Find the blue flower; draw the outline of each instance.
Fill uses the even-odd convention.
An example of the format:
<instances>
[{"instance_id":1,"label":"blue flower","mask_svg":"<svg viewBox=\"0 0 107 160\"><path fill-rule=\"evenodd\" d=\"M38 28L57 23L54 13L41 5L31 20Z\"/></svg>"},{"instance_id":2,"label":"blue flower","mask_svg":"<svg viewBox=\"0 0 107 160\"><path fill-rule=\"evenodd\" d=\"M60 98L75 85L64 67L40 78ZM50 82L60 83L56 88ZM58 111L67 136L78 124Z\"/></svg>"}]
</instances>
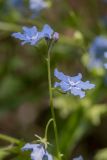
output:
<instances>
[{"instance_id":1,"label":"blue flower","mask_svg":"<svg viewBox=\"0 0 107 160\"><path fill-rule=\"evenodd\" d=\"M42 144L32 144L29 143L25 144L25 145L22 149L22 151L31 150L31 154L30 157L31 155L31 160L45 160L45 159L49 160L53 160L52 156L45 150Z\"/></svg>"},{"instance_id":2,"label":"blue flower","mask_svg":"<svg viewBox=\"0 0 107 160\"><path fill-rule=\"evenodd\" d=\"M89 65L88 65L90 69L99 67L103 67L105 57L104 59L104 53L107 52L107 38L101 36L97 36L99 37L96 37L93 41L89 50L90 57L90 61Z\"/></svg>"},{"instance_id":3,"label":"blue flower","mask_svg":"<svg viewBox=\"0 0 107 160\"><path fill-rule=\"evenodd\" d=\"M105 51L104 56L106 60L107 61L107 51L106 53ZM105 64L104 62L104 66L106 70L107 68L107 62Z\"/></svg>"},{"instance_id":4,"label":"blue flower","mask_svg":"<svg viewBox=\"0 0 107 160\"><path fill-rule=\"evenodd\" d=\"M47 2L44 0L30 0L29 3L30 10L31 10L33 14L32 14L31 18L34 18L40 15L40 12L44 9L48 8L49 6L49 2Z\"/></svg>"},{"instance_id":5,"label":"blue flower","mask_svg":"<svg viewBox=\"0 0 107 160\"><path fill-rule=\"evenodd\" d=\"M90 83L89 81L83 82L82 80L81 82L82 76L80 73L76 76L72 77L64 75L61 71L60 73L56 68L54 72L55 77L56 77L62 82L56 82L54 86L55 87L59 87L65 92L69 92L76 96L77 95L79 95L81 99L82 98L86 95L85 94L84 90L91 89L95 87L95 85Z\"/></svg>"},{"instance_id":6,"label":"blue flower","mask_svg":"<svg viewBox=\"0 0 107 160\"><path fill-rule=\"evenodd\" d=\"M7 6L10 7L15 7L17 9L22 9L24 7L23 4L23 0L8 0L6 3Z\"/></svg>"},{"instance_id":7,"label":"blue flower","mask_svg":"<svg viewBox=\"0 0 107 160\"><path fill-rule=\"evenodd\" d=\"M83 157L82 156L78 156L80 157L73 158L73 160L83 160Z\"/></svg>"},{"instance_id":8,"label":"blue flower","mask_svg":"<svg viewBox=\"0 0 107 160\"><path fill-rule=\"evenodd\" d=\"M37 44L40 40L44 38L47 39L51 39L54 32L50 26L46 24L45 24L41 32L39 32L35 26L31 27L32 28L25 27L21 28L23 29L23 33L17 32L18 33L13 33L12 36L23 41L21 44L24 45L26 43L31 43L29 44L33 45Z\"/></svg>"},{"instance_id":9,"label":"blue flower","mask_svg":"<svg viewBox=\"0 0 107 160\"><path fill-rule=\"evenodd\" d=\"M31 0L29 1L30 3L30 9L34 11L34 12L38 12L37 13L43 9L48 7L48 3L43 0Z\"/></svg>"}]
</instances>

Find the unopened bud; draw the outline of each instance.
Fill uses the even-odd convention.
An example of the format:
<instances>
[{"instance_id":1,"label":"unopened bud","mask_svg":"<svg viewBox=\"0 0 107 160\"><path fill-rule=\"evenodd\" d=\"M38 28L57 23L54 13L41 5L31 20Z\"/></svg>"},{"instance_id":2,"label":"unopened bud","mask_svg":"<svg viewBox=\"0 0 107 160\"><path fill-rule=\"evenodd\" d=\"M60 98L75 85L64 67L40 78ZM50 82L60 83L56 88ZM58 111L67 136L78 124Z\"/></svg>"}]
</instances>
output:
<instances>
[{"instance_id":1,"label":"unopened bud","mask_svg":"<svg viewBox=\"0 0 107 160\"><path fill-rule=\"evenodd\" d=\"M59 37L59 33L58 32L54 32L53 37L53 39L55 42L58 41Z\"/></svg>"}]
</instances>

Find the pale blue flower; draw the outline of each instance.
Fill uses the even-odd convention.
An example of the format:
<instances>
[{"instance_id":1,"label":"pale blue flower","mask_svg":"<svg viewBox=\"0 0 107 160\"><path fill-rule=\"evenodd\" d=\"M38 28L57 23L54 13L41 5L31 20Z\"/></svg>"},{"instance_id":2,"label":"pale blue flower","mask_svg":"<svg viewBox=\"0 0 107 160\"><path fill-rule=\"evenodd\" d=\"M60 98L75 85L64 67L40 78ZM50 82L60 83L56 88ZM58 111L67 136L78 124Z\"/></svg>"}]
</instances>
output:
<instances>
[{"instance_id":1,"label":"pale blue flower","mask_svg":"<svg viewBox=\"0 0 107 160\"><path fill-rule=\"evenodd\" d=\"M53 160L52 156L45 150L42 144L32 144L29 143L25 144L25 145L22 149L22 151L31 150L31 154L30 157L31 155L31 160L45 160L45 159L49 160Z\"/></svg>"},{"instance_id":2,"label":"pale blue flower","mask_svg":"<svg viewBox=\"0 0 107 160\"><path fill-rule=\"evenodd\" d=\"M90 61L88 66L90 69L94 68L103 67L105 57L104 59L104 53L107 52L107 38L106 38L102 36L99 36L95 38L92 43L89 50Z\"/></svg>"},{"instance_id":3,"label":"pale blue flower","mask_svg":"<svg viewBox=\"0 0 107 160\"><path fill-rule=\"evenodd\" d=\"M46 24L45 24L41 32L39 32L35 26L31 27L32 28L25 27L21 28L23 29L23 33L17 32L18 33L13 33L12 36L23 41L21 44L24 45L26 43L30 43L30 45L36 45L40 40L44 38L47 39L51 39L54 32L50 26Z\"/></svg>"},{"instance_id":4,"label":"pale blue flower","mask_svg":"<svg viewBox=\"0 0 107 160\"><path fill-rule=\"evenodd\" d=\"M78 156L80 157L73 158L73 160L83 160L83 157L82 156Z\"/></svg>"},{"instance_id":5,"label":"pale blue flower","mask_svg":"<svg viewBox=\"0 0 107 160\"><path fill-rule=\"evenodd\" d=\"M29 3L30 10L31 10L33 14L32 15L31 17L34 18L37 16L39 16L41 11L49 7L49 3L44 0L30 0Z\"/></svg>"},{"instance_id":6,"label":"pale blue flower","mask_svg":"<svg viewBox=\"0 0 107 160\"><path fill-rule=\"evenodd\" d=\"M56 82L54 86L55 87L59 87L65 92L69 92L74 95L77 96L75 95L79 95L81 99L82 98L86 95L85 94L84 90L86 90L94 88L95 86L96 85L92 84L88 81L85 82L81 81L82 77L82 74L80 73L76 76L72 77L64 75L61 71L60 73L56 68L54 72L55 77L57 77L60 81L61 82Z\"/></svg>"},{"instance_id":7,"label":"pale blue flower","mask_svg":"<svg viewBox=\"0 0 107 160\"><path fill-rule=\"evenodd\" d=\"M42 0L31 0L29 1L30 5L29 3L30 7L30 9L37 12L41 11L43 9L48 7L48 3L46 1Z\"/></svg>"}]
</instances>

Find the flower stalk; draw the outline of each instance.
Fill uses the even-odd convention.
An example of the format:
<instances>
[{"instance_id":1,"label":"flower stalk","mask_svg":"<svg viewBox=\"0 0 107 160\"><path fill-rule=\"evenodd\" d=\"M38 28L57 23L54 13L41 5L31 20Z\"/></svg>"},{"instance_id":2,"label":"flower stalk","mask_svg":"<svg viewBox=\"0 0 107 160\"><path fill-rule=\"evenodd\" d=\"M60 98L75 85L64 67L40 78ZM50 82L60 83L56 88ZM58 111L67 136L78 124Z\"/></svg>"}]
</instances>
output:
<instances>
[{"instance_id":1,"label":"flower stalk","mask_svg":"<svg viewBox=\"0 0 107 160\"><path fill-rule=\"evenodd\" d=\"M50 103L51 112L53 120L53 124L55 137L56 148L57 154L57 158L60 160L61 160L61 157L59 149L58 136L57 128L55 114L53 104L53 100L52 89L51 74L50 58L51 51L54 43L54 41L52 41L49 46L48 51L47 65L48 69L48 77L49 89Z\"/></svg>"}]
</instances>

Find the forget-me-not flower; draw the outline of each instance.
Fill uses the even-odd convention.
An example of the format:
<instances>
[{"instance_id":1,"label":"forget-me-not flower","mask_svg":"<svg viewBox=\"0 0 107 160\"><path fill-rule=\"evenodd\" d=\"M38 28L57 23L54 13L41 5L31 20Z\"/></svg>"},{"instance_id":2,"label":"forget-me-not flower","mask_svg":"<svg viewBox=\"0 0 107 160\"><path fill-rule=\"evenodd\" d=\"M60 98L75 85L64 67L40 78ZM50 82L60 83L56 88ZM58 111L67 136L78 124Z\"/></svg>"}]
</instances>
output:
<instances>
[{"instance_id":1,"label":"forget-me-not flower","mask_svg":"<svg viewBox=\"0 0 107 160\"><path fill-rule=\"evenodd\" d=\"M82 74L80 73L76 76L73 77L64 75L61 71L60 73L56 68L54 72L55 77L57 77L60 81L61 82L56 82L54 86L55 87L59 87L65 92L69 92L76 96L77 95L79 95L81 99L82 98L85 96L85 91L83 90L86 90L94 88L95 86L96 85L92 84L88 81L85 82L81 81L82 77Z\"/></svg>"},{"instance_id":2,"label":"forget-me-not flower","mask_svg":"<svg viewBox=\"0 0 107 160\"><path fill-rule=\"evenodd\" d=\"M22 149L22 151L31 150L31 154L30 157L31 155L31 160L47 160L45 159L49 160L53 160L52 156L45 150L42 144L32 144L29 143L25 144L25 145Z\"/></svg>"},{"instance_id":3,"label":"forget-me-not flower","mask_svg":"<svg viewBox=\"0 0 107 160\"><path fill-rule=\"evenodd\" d=\"M26 27L21 28L23 29L23 33L17 32L18 33L13 33L12 36L23 41L21 44L24 45L26 43L30 43L30 45L36 45L40 40L44 38L47 39L52 39L52 36L54 32L52 28L47 24L45 24L41 32L39 32L35 26L31 27L32 28Z\"/></svg>"},{"instance_id":4,"label":"forget-me-not flower","mask_svg":"<svg viewBox=\"0 0 107 160\"><path fill-rule=\"evenodd\" d=\"M78 156L80 157L73 158L73 160L83 160L83 157L82 156Z\"/></svg>"},{"instance_id":5,"label":"forget-me-not flower","mask_svg":"<svg viewBox=\"0 0 107 160\"><path fill-rule=\"evenodd\" d=\"M104 62L105 56L104 58L104 53L107 52L107 38L102 36L97 36L99 37L96 37L93 41L89 50L90 57L90 61L88 66L89 66L90 69L94 68L103 67L104 66Z\"/></svg>"}]
</instances>

